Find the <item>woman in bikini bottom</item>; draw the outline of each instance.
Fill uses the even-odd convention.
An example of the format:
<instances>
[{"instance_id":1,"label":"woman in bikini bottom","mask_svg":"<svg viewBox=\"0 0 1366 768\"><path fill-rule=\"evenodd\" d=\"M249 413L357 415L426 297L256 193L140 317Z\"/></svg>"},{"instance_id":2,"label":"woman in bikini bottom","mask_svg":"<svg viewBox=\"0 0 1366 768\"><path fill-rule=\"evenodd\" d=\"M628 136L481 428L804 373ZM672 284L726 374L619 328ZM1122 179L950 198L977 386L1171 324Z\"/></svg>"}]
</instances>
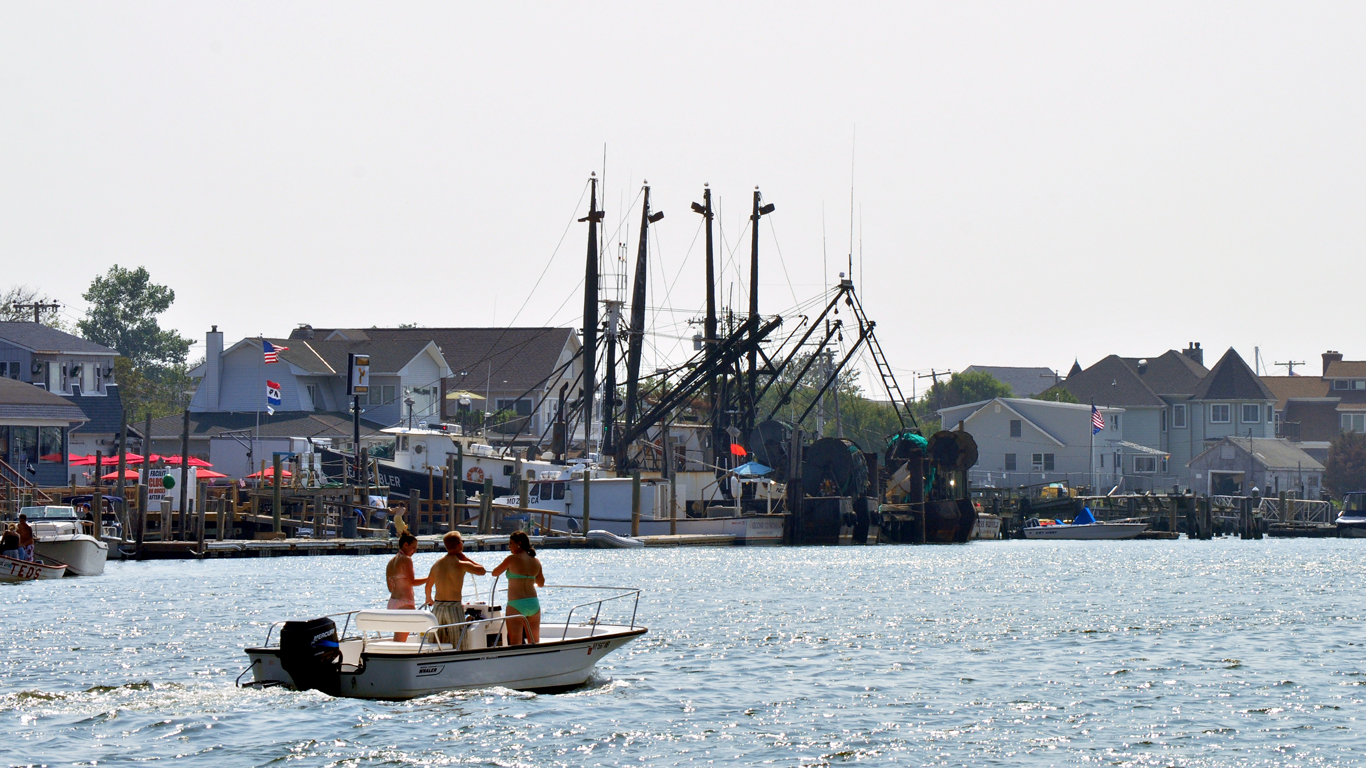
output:
<instances>
[{"instance_id":1,"label":"woman in bikini bottom","mask_svg":"<svg viewBox=\"0 0 1366 768\"><path fill-rule=\"evenodd\" d=\"M545 579L538 559L526 533L519 531L511 534L509 541L509 556L492 571L493 575L498 576L506 572L508 579L508 630L509 644L539 643L541 611L535 587L545 585ZM519 615L521 619L510 619Z\"/></svg>"}]
</instances>

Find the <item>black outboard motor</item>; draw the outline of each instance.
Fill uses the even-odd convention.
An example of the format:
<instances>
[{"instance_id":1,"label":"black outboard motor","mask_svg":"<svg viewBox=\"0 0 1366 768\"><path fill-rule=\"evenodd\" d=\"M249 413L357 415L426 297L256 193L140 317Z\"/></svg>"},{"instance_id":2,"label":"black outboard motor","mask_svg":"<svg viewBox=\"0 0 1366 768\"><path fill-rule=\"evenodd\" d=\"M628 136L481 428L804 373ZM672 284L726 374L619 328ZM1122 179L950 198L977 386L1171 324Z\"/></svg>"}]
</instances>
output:
<instances>
[{"instance_id":1,"label":"black outboard motor","mask_svg":"<svg viewBox=\"0 0 1366 768\"><path fill-rule=\"evenodd\" d=\"M295 689L301 691L316 689L333 696L338 695L340 688L340 668L341 656L336 626L332 619L324 617L305 621L286 621L280 633L280 651L281 665L293 680Z\"/></svg>"}]
</instances>

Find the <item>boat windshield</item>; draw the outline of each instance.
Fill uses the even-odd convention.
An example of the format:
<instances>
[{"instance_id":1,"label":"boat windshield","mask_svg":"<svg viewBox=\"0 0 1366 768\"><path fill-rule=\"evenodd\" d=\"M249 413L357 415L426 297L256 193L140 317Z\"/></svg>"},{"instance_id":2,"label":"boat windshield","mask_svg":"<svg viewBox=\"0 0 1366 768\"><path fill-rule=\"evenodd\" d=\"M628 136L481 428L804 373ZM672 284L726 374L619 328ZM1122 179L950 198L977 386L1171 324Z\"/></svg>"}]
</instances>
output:
<instances>
[{"instance_id":1,"label":"boat windshield","mask_svg":"<svg viewBox=\"0 0 1366 768\"><path fill-rule=\"evenodd\" d=\"M1342 510L1342 514L1361 514L1366 511L1366 493L1348 493L1344 499Z\"/></svg>"},{"instance_id":2,"label":"boat windshield","mask_svg":"<svg viewBox=\"0 0 1366 768\"><path fill-rule=\"evenodd\" d=\"M30 520L43 519L78 519L75 509L70 506L44 506L42 507L23 507L20 511L26 515Z\"/></svg>"}]
</instances>

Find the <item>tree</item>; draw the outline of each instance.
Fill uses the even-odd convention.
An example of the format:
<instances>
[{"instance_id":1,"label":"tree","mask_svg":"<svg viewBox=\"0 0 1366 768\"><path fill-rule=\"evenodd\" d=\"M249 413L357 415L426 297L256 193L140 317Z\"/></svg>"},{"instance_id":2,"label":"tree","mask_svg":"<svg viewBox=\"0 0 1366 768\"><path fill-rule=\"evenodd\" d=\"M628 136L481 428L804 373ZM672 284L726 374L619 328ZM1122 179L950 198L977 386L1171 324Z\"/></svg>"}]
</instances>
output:
<instances>
[{"instance_id":1,"label":"tree","mask_svg":"<svg viewBox=\"0 0 1366 768\"><path fill-rule=\"evenodd\" d=\"M1061 384L1057 384L1044 391L1033 396L1031 399L1064 403L1069 403L1076 404L1080 403L1078 398Z\"/></svg>"},{"instance_id":2,"label":"tree","mask_svg":"<svg viewBox=\"0 0 1366 768\"><path fill-rule=\"evenodd\" d=\"M36 303L51 304L56 302L53 298L38 289L23 285L18 285L10 288L0 295L0 322L31 322L33 318L33 310L29 307L19 305L30 305ZM51 310L44 310L39 313L39 321L43 325L70 333L73 329L70 323L63 319L59 313Z\"/></svg>"},{"instance_id":3,"label":"tree","mask_svg":"<svg viewBox=\"0 0 1366 768\"><path fill-rule=\"evenodd\" d=\"M964 404L989 400L998 397L1010 397L1013 393L1012 388L985 371L954 373L948 382L935 382L924 397L925 405L928 411L937 418L939 410Z\"/></svg>"},{"instance_id":4,"label":"tree","mask_svg":"<svg viewBox=\"0 0 1366 768\"><path fill-rule=\"evenodd\" d=\"M1366 488L1366 434L1351 432L1345 432L1336 437L1330 444L1328 455L1325 463L1324 486L1335 496L1340 498L1347 492Z\"/></svg>"},{"instance_id":5,"label":"tree","mask_svg":"<svg viewBox=\"0 0 1366 768\"><path fill-rule=\"evenodd\" d=\"M149 372L154 369L183 368L192 341L171 330L162 330L156 316L167 310L176 298L170 287L154 284L144 266L130 271L114 264L105 275L96 277L82 297L91 304L86 315L77 325L85 338L116 350L131 361L134 367Z\"/></svg>"}]
</instances>

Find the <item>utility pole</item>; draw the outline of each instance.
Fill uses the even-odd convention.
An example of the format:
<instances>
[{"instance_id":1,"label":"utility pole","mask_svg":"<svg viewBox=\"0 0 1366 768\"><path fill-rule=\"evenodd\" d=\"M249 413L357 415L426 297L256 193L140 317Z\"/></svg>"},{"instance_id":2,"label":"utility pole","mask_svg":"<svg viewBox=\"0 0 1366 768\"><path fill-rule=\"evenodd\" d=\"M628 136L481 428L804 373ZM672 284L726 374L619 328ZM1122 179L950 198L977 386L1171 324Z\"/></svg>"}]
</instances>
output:
<instances>
[{"instance_id":1,"label":"utility pole","mask_svg":"<svg viewBox=\"0 0 1366 768\"><path fill-rule=\"evenodd\" d=\"M55 301L51 302L36 301L26 303L16 302L12 302L10 306L15 310L32 309L33 313L33 323L40 323L40 316L42 311L56 311L60 309L61 305Z\"/></svg>"},{"instance_id":2,"label":"utility pole","mask_svg":"<svg viewBox=\"0 0 1366 768\"><path fill-rule=\"evenodd\" d=\"M1283 367L1287 368L1287 375L1292 376L1296 375L1295 372L1294 367L1298 365L1304 365L1305 361L1292 361L1280 362L1276 362L1274 365L1278 367Z\"/></svg>"}]
</instances>

